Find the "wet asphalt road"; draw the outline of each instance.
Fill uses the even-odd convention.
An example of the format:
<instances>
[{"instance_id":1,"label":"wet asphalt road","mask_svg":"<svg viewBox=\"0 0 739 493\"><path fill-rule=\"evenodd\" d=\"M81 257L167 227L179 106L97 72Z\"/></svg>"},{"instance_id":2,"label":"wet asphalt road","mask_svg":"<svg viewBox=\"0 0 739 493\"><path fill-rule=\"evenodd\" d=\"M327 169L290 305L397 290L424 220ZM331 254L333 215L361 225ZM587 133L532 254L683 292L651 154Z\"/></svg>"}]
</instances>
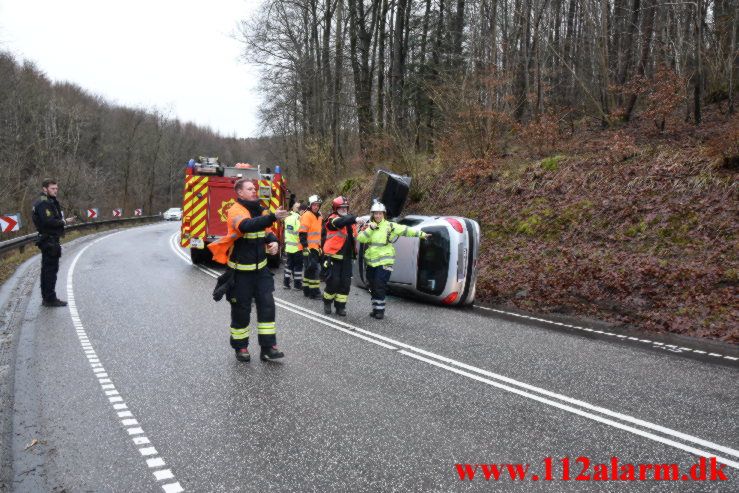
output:
<instances>
[{"instance_id":1,"label":"wet asphalt road","mask_svg":"<svg viewBox=\"0 0 739 493\"><path fill-rule=\"evenodd\" d=\"M191 266L173 240L178 224L166 223L95 236L65 248L57 289L61 297L71 294L73 308L41 308L37 286L28 302L18 348L15 383L12 491L120 492L145 491L470 491L497 490L614 491L739 491L739 388L736 365L716 364L613 341L530 325L479 310L456 310L392 298L385 321L371 319L369 294L353 286L346 318L322 316L322 303L281 288L281 270L276 275L278 345L287 355L280 363L237 362L228 344L229 306L211 301L215 281L208 271ZM681 476L703 456L721 456L728 481L594 481L597 464L677 464ZM480 468L474 479L461 481L456 464L529 464L526 480L511 480L506 469L499 481L486 481ZM579 456L589 459L591 480L574 481L584 466ZM561 480L564 457L570 457L570 481ZM553 481L545 481L545 458L551 457ZM73 267L71 292L67 294L68 274Z\"/></svg>"}]
</instances>

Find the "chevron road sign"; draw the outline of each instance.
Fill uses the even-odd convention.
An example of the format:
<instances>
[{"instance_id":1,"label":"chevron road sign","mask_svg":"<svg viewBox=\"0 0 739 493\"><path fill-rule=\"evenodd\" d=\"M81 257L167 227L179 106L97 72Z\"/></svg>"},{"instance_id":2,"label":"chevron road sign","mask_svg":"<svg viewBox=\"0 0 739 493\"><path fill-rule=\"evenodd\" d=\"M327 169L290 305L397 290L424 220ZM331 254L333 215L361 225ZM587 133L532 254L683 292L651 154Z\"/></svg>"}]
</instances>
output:
<instances>
[{"instance_id":1,"label":"chevron road sign","mask_svg":"<svg viewBox=\"0 0 739 493\"><path fill-rule=\"evenodd\" d=\"M10 232L19 230L21 226L21 220L19 214L10 214L5 216L0 216L0 231L5 232Z\"/></svg>"},{"instance_id":2,"label":"chevron road sign","mask_svg":"<svg viewBox=\"0 0 739 493\"><path fill-rule=\"evenodd\" d=\"M135 209L134 211L134 215L137 216L141 216L142 214L142 209Z\"/></svg>"},{"instance_id":3,"label":"chevron road sign","mask_svg":"<svg viewBox=\"0 0 739 493\"><path fill-rule=\"evenodd\" d=\"M122 215L122 209L120 208L116 208L118 209L113 209L112 213L113 217L121 217Z\"/></svg>"},{"instance_id":4,"label":"chevron road sign","mask_svg":"<svg viewBox=\"0 0 739 493\"><path fill-rule=\"evenodd\" d=\"M96 208L89 208L91 209L87 209L87 217L90 218L97 218L98 216L98 209Z\"/></svg>"}]
</instances>

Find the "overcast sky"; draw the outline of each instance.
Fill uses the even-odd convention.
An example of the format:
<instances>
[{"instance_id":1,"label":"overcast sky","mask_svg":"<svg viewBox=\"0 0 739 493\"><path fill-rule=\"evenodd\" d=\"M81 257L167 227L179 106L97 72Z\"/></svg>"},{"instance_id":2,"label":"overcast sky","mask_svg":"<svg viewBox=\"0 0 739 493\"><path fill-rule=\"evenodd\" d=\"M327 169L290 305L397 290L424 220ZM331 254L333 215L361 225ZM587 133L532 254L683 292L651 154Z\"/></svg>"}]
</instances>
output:
<instances>
[{"instance_id":1,"label":"overcast sky","mask_svg":"<svg viewBox=\"0 0 739 493\"><path fill-rule=\"evenodd\" d=\"M102 96L110 102L132 107L150 108L154 106L168 113L171 117L209 127L225 136L251 137L258 133L257 110L259 97L256 91L257 71L239 61L241 45L231 37L239 20L247 18L260 0L133 0L117 1L95 0L0 0L0 49L14 54L18 60L30 60L53 81L72 81L89 92Z\"/></svg>"}]
</instances>

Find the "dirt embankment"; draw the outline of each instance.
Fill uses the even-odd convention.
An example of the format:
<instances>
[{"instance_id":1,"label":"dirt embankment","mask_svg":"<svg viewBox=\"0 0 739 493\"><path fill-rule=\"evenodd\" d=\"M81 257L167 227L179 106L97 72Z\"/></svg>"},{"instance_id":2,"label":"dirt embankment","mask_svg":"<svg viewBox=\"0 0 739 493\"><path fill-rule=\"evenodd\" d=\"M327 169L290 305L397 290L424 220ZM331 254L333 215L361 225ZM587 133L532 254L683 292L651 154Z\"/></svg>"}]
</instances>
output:
<instances>
[{"instance_id":1,"label":"dirt embankment","mask_svg":"<svg viewBox=\"0 0 739 493\"><path fill-rule=\"evenodd\" d=\"M520 153L489 160L466 161L419 177L404 213L465 215L479 220L483 232L477 297L482 301L541 312L558 312L635 325L645 329L739 343L739 173L730 159L739 144L739 120L718 116L714 122L697 129L686 124L670 133L657 133L638 126L617 130L579 132L545 159L532 159Z\"/></svg>"}]
</instances>

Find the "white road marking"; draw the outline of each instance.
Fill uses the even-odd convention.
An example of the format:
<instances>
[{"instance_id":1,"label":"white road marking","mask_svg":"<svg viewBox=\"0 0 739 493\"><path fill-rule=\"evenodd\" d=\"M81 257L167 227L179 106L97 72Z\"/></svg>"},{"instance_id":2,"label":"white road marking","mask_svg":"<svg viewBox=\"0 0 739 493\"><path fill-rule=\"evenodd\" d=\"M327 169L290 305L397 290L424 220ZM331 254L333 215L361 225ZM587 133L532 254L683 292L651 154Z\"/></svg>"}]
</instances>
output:
<instances>
[{"instance_id":1,"label":"white road marking","mask_svg":"<svg viewBox=\"0 0 739 493\"><path fill-rule=\"evenodd\" d=\"M292 312L342 331L350 335L364 339L368 337L378 339L392 346L405 348L397 352L467 377L493 385L497 387L588 418L641 436L704 457L713 455L711 453L698 449L592 413L597 412L639 426L734 456L739 458L739 450L728 447L643 420L537 387L433 353L334 319L292 303L275 298L277 305ZM496 383L473 373L482 375L563 401L590 410L586 411L554 401L502 384ZM175 254L191 265L191 260L182 253L174 241L176 235L172 235L170 246ZM717 456L717 460L731 467L739 469L739 462ZM218 277L218 272L204 267L196 266L200 270L213 277Z\"/></svg>"},{"instance_id":2,"label":"white road marking","mask_svg":"<svg viewBox=\"0 0 739 493\"><path fill-rule=\"evenodd\" d=\"M82 249L74 258L69 269L67 277L67 287L68 307L72 321L79 339L81 347L96 378L102 383L101 389L115 409L128 409L112 381L100 362L87 335L78 312L74 292L73 276L77 263L86 250L97 243L121 232L117 232L102 237L93 241ZM144 433L138 422L130 411L118 413L119 417L131 419L121 419L122 427L137 426L132 428L124 428L129 436L140 435ZM184 491L179 482L169 482L161 486L165 493L178 493ZM149 468L160 467L164 465L164 460L158 457L146 460ZM139 453L143 456L159 455L153 446L138 449ZM154 473L157 481L171 480L175 477L168 468L166 473L156 476L158 471ZM133 438L134 445L150 444L149 438L137 436Z\"/></svg>"},{"instance_id":3,"label":"white road marking","mask_svg":"<svg viewBox=\"0 0 739 493\"><path fill-rule=\"evenodd\" d=\"M646 343L650 343L656 346L663 346L664 343L639 338L605 331L594 330L589 328L566 324L541 318L534 317L497 309L490 308L484 306L474 305L476 309L486 310L515 317L522 318L575 329L590 332L613 336L624 339ZM707 352L687 347L678 347L674 345L667 345L670 347L681 351L694 352L698 354L705 354ZM734 361L739 360L739 358L712 352L709 356L720 357Z\"/></svg>"},{"instance_id":4,"label":"white road marking","mask_svg":"<svg viewBox=\"0 0 739 493\"><path fill-rule=\"evenodd\" d=\"M711 452L699 449L620 423L552 400L511 387L441 363L401 349L399 353L449 371L472 379L516 394L569 412L649 439L696 455L700 457L716 457L717 461L739 470L739 462L715 455Z\"/></svg>"}]
</instances>

